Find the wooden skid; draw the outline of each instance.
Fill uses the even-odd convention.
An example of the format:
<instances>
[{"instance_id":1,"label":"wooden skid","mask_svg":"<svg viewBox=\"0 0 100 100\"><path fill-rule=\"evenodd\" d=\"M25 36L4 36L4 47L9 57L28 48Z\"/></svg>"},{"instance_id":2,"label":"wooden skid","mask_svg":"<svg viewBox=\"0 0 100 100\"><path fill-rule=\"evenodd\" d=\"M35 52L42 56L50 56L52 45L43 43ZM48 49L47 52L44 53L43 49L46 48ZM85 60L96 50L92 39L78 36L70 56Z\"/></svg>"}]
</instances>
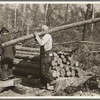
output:
<instances>
[{"instance_id":1,"label":"wooden skid","mask_svg":"<svg viewBox=\"0 0 100 100\"><path fill-rule=\"evenodd\" d=\"M21 83L23 81L19 78L14 78L16 79L12 79L5 81L0 81L0 87L5 87L14 86Z\"/></svg>"}]
</instances>

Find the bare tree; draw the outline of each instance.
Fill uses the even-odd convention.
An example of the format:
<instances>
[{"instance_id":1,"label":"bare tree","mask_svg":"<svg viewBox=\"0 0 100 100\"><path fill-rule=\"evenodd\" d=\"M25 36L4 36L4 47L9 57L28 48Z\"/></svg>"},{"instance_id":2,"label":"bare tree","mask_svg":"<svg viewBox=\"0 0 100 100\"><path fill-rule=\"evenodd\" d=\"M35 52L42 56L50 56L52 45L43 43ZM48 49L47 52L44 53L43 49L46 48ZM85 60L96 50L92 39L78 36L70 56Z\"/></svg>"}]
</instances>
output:
<instances>
[{"instance_id":1,"label":"bare tree","mask_svg":"<svg viewBox=\"0 0 100 100\"><path fill-rule=\"evenodd\" d=\"M92 3L92 19L94 19L94 5ZM92 35L93 33L94 24L92 22L91 31Z\"/></svg>"},{"instance_id":2,"label":"bare tree","mask_svg":"<svg viewBox=\"0 0 100 100\"><path fill-rule=\"evenodd\" d=\"M68 19L68 14L69 4L66 5L65 16L65 25L67 23Z\"/></svg>"},{"instance_id":3,"label":"bare tree","mask_svg":"<svg viewBox=\"0 0 100 100\"><path fill-rule=\"evenodd\" d=\"M92 4L87 4L87 8L85 18L85 20L91 19L92 17L92 10L93 12L92 8ZM87 36L87 32L88 34L87 30L88 32L90 28L89 25L84 25L83 34L82 40L84 41Z\"/></svg>"}]
</instances>

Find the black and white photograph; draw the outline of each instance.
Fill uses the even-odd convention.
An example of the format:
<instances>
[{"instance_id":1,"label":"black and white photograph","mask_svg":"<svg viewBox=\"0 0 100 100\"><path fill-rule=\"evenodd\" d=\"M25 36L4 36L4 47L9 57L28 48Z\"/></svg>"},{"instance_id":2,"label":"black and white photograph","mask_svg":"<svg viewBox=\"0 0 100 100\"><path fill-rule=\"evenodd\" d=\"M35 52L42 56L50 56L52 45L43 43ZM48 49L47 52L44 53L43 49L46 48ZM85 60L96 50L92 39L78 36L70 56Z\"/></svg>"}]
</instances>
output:
<instances>
[{"instance_id":1,"label":"black and white photograph","mask_svg":"<svg viewBox=\"0 0 100 100\"><path fill-rule=\"evenodd\" d=\"M31 98L38 97L66 97L64 98L71 97L91 97L89 98L98 97L99 99L100 93L100 28L100 2L41 2L24 2L26 1L20 2L6 2L0 1L0 98L5 97L33 97Z\"/></svg>"}]
</instances>

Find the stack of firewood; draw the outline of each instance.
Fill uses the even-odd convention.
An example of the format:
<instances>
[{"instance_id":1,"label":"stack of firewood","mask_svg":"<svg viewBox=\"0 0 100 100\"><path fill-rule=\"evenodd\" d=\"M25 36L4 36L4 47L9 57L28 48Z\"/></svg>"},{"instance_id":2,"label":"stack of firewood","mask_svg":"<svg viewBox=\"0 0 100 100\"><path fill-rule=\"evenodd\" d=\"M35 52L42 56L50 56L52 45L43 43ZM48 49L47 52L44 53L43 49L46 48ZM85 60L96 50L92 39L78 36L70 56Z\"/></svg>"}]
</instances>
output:
<instances>
[{"instance_id":1,"label":"stack of firewood","mask_svg":"<svg viewBox=\"0 0 100 100\"><path fill-rule=\"evenodd\" d=\"M78 76L79 78L80 74L80 70L77 66L79 65L79 62L74 60L73 57L73 53L71 52L53 52L53 59L51 63L50 70L51 73L53 77L57 78L60 77L71 77ZM39 52L40 50L36 48L21 47L17 47L16 50L16 57L15 55L17 63L14 64L16 64L15 67L15 72L20 73L26 74L29 75L36 75L34 74L38 75L40 71L40 61Z\"/></svg>"},{"instance_id":2,"label":"stack of firewood","mask_svg":"<svg viewBox=\"0 0 100 100\"><path fill-rule=\"evenodd\" d=\"M37 56L39 56L40 52L39 54L40 50L39 48L34 48L26 47L16 46L16 53L15 57L19 59L32 59Z\"/></svg>"},{"instance_id":3,"label":"stack of firewood","mask_svg":"<svg viewBox=\"0 0 100 100\"><path fill-rule=\"evenodd\" d=\"M51 64L50 71L53 77L57 78L60 77L70 77L79 76L80 72L79 74L80 70L79 72L79 68L76 67L80 64L79 63L78 61L73 60L73 54L62 52L54 52L53 55L54 56L52 61Z\"/></svg>"},{"instance_id":4,"label":"stack of firewood","mask_svg":"<svg viewBox=\"0 0 100 100\"><path fill-rule=\"evenodd\" d=\"M24 76L30 75L34 75L35 79L37 77L39 77L40 73L40 55L39 57L40 53L38 52L40 52L39 48L34 48L26 47L16 46L16 53L14 61L14 69L13 67L14 71L14 74L19 75L23 75L21 76L25 75Z\"/></svg>"}]
</instances>

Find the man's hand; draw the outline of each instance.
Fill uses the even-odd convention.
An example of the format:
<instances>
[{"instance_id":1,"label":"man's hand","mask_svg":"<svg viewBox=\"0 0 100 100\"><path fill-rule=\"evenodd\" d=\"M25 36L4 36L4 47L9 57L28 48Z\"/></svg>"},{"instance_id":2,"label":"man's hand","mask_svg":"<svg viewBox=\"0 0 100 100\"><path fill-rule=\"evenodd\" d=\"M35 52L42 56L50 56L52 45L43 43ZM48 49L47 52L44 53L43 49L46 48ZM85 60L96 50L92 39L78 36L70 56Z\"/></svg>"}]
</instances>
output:
<instances>
[{"instance_id":1,"label":"man's hand","mask_svg":"<svg viewBox=\"0 0 100 100\"><path fill-rule=\"evenodd\" d=\"M38 32L35 32L34 35L37 36L38 34Z\"/></svg>"},{"instance_id":2,"label":"man's hand","mask_svg":"<svg viewBox=\"0 0 100 100\"><path fill-rule=\"evenodd\" d=\"M38 34L36 31L34 34L35 41L37 41L36 37Z\"/></svg>"}]
</instances>

